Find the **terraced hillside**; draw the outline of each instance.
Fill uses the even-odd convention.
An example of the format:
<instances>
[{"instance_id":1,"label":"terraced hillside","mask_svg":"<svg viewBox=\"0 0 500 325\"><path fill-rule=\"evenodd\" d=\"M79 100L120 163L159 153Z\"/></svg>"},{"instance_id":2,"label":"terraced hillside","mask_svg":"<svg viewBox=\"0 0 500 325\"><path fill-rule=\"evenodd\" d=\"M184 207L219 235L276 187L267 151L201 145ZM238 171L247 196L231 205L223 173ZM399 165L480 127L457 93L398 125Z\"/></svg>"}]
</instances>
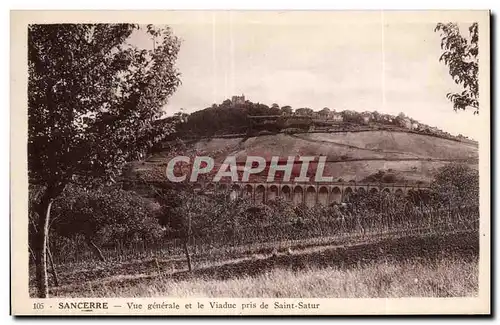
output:
<instances>
[{"instance_id":1,"label":"terraced hillside","mask_svg":"<svg viewBox=\"0 0 500 325\"><path fill-rule=\"evenodd\" d=\"M450 162L457 161L466 163L477 169L478 153L477 144L470 142L462 142L426 135L403 132L381 131L356 132L277 134L246 138L241 137L233 138L213 138L196 141L188 144L185 154L189 156L200 155L212 156L218 165L229 155L237 156L237 162L244 162L247 156L262 156L269 160L274 156L286 157L291 156L327 156L327 163L324 174L339 179L361 181L368 176L372 175L380 170L393 173L400 180L411 182L429 182L436 169ZM136 162L130 170L134 173L138 173L160 180L165 177L165 167L172 155L170 151L161 151L152 155L144 162Z\"/></svg>"}]
</instances>

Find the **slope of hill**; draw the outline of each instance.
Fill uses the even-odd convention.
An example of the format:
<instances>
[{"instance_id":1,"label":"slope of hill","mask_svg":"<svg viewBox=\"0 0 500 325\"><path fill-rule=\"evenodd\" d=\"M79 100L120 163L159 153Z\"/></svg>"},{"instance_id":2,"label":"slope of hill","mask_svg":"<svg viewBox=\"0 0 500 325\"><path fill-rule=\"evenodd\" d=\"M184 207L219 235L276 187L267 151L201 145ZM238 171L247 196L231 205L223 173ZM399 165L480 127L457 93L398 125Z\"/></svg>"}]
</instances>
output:
<instances>
[{"instance_id":1,"label":"slope of hill","mask_svg":"<svg viewBox=\"0 0 500 325\"><path fill-rule=\"evenodd\" d=\"M324 174L339 179L360 181L380 170L387 171L397 174L398 178L409 182L429 182L436 169L450 162L458 161L466 163L477 169L478 150L477 145L471 143L455 141L427 135L402 132L380 131L359 132L279 134L245 138L216 138L200 140L188 145L185 151L187 156L204 155L212 157L218 166L229 155L235 155L238 162L245 162L247 156L260 156L270 160L272 156L327 156L327 162ZM165 179L165 167L172 156L170 152L162 151L151 156L144 162L134 164L133 171L146 175L157 180Z\"/></svg>"}]
</instances>

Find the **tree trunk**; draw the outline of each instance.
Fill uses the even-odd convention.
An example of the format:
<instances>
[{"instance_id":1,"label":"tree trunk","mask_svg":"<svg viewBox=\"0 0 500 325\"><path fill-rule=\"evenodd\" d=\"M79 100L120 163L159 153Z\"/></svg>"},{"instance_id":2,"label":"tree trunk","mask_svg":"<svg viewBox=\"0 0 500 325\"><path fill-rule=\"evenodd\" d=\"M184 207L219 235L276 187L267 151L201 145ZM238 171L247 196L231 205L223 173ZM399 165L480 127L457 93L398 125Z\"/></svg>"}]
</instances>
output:
<instances>
[{"instance_id":1,"label":"tree trunk","mask_svg":"<svg viewBox=\"0 0 500 325\"><path fill-rule=\"evenodd\" d=\"M188 247L188 244L191 238L192 232L192 219L191 214L192 213L188 212L188 224L187 237L184 242L184 249L186 256L188 265L188 269L190 273L192 271L192 267L191 260ZM188 206L188 211L189 209L189 204Z\"/></svg>"},{"instance_id":2,"label":"tree trunk","mask_svg":"<svg viewBox=\"0 0 500 325\"><path fill-rule=\"evenodd\" d=\"M104 262L105 260L104 256L103 256L102 252L96 244L92 241L90 237L86 237L87 243L88 245L96 256L100 259L99 260Z\"/></svg>"},{"instance_id":3,"label":"tree trunk","mask_svg":"<svg viewBox=\"0 0 500 325\"><path fill-rule=\"evenodd\" d=\"M48 195L43 197L38 208L39 224L41 225L40 230L37 235L36 260L36 273L38 292L38 298L48 298L48 289L47 266L47 241L49 230L50 214L50 210L52 205L53 199Z\"/></svg>"},{"instance_id":4,"label":"tree trunk","mask_svg":"<svg viewBox=\"0 0 500 325\"><path fill-rule=\"evenodd\" d=\"M66 185L65 181L56 181L56 182L49 184L45 190L39 202L35 207L35 211L38 216L38 223L36 226L37 232L34 245L35 263L36 276L38 293L38 298L48 298L47 258L47 248L50 225L50 214L53 201L62 193Z\"/></svg>"},{"instance_id":5,"label":"tree trunk","mask_svg":"<svg viewBox=\"0 0 500 325\"><path fill-rule=\"evenodd\" d=\"M192 267L191 260L188 248L188 240L185 240L183 246L184 246L184 250L186 255L188 267L188 269L191 273L192 269Z\"/></svg>"},{"instance_id":6,"label":"tree trunk","mask_svg":"<svg viewBox=\"0 0 500 325\"><path fill-rule=\"evenodd\" d=\"M28 246L29 250L31 259L34 264L36 263L36 256L33 250L29 244Z\"/></svg>"},{"instance_id":7,"label":"tree trunk","mask_svg":"<svg viewBox=\"0 0 500 325\"><path fill-rule=\"evenodd\" d=\"M54 280L54 284L57 288L59 285L58 276L56 268L53 260L53 256L52 256L50 247L47 247L47 250L49 262L51 267L51 272Z\"/></svg>"}]
</instances>

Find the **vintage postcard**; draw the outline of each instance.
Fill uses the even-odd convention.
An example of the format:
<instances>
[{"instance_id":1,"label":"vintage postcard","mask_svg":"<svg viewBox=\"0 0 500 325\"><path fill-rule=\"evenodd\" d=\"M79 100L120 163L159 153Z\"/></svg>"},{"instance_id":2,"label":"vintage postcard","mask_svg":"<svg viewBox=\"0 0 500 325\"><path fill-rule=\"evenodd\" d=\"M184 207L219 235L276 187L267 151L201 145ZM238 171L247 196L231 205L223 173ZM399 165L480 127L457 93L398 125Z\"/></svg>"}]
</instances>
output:
<instances>
[{"instance_id":1,"label":"vintage postcard","mask_svg":"<svg viewBox=\"0 0 500 325\"><path fill-rule=\"evenodd\" d=\"M11 11L11 155L12 315L368 315L391 314L490 314L490 11L378 11Z\"/></svg>"}]
</instances>

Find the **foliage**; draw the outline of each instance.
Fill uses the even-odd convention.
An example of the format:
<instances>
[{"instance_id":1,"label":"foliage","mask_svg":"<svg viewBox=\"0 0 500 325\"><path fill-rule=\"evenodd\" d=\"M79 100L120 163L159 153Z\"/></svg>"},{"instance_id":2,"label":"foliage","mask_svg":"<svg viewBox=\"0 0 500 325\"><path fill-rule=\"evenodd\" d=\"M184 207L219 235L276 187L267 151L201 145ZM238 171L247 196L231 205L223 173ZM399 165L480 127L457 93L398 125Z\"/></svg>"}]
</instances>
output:
<instances>
[{"instance_id":1,"label":"foliage","mask_svg":"<svg viewBox=\"0 0 500 325\"><path fill-rule=\"evenodd\" d=\"M308 107L304 108L300 108L296 109L295 114L302 116L312 116L314 111L310 108L306 108Z\"/></svg>"},{"instance_id":2,"label":"foliage","mask_svg":"<svg viewBox=\"0 0 500 325\"><path fill-rule=\"evenodd\" d=\"M452 205L442 201L438 193L425 190L410 191L406 194L381 191L366 191L358 190L350 194L345 203L334 203L328 206L318 205L311 207L302 204L298 206L282 197L265 203L255 203L244 194L237 198L229 191L212 192L194 191L189 188L177 188L164 191L163 208L158 215L159 221L165 230L164 237L150 244L146 252L140 245L123 252L110 247L105 256L114 256L119 259L127 259L130 255L137 256L163 254L180 254L179 242L188 244L194 256L202 252L208 253L213 249L219 249L226 253L236 248L245 249L243 245L252 245L260 247L274 247L278 242L280 248L291 241L307 239L315 242L341 238L348 240L353 237L377 236L387 232L398 234L443 233L477 229L479 213L478 205ZM79 245L73 245L77 250Z\"/></svg>"},{"instance_id":3,"label":"foliage","mask_svg":"<svg viewBox=\"0 0 500 325\"><path fill-rule=\"evenodd\" d=\"M281 108L281 114L284 115L291 115L293 112L293 110L291 106L287 105L282 107Z\"/></svg>"},{"instance_id":4,"label":"foliage","mask_svg":"<svg viewBox=\"0 0 500 325\"><path fill-rule=\"evenodd\" d=\"M362 124L364 122L360 113L355 111L346 110L341 112L342 117L344 122L346 122L358 124Z\"/></svg>"},{"instance_id":5,"label":"foliage","mask_svg":"<svg viewBox=\"0 0 500 325\"><path fill-rule=\"evenodd\" d=\"M248 210L251 205L250 200L243 198L231 199L230 191L222 191L209 195L188 189L182 191L170 190L162 194L168 198L168 202L163 206L160 216L160 223L167 227L167 235L176 238L184 238L190 235L198 237L210 236L213 230L222 231L233 231L238 224L247 222Z\"/></svg>"},{"instance_id":6,"label":"foliage","mask_svg":"<svg viewBox=\"0 0 500 325\"><path fill-rule=\"evenodd\" d=\"M48 296L47 267L47 248L51 206L55 199L59 197L69 183L79 183L87 186L104 181L113 181L127 161L139 159L159 140L172 131L172 124L167 121L158 122L164 105L180 83L179 74L174 66L180 46L180 40L172 34L170 28L156 28L150 25L144 28L131 24L36 24L28 26L28 174L30 184L38 186L43 190L32 211L36 214L37 239L34 243L39 297L43 298ZM126 42L136 30L148 34L155 44L154 49L141 49Z\"/></svg>"},{"instance_id":7,"label":"foliage","mask_svg":"<svg viewBox=\"0 0 500 325\"><path fill-rule=\"evenodd\" d=\"M144 198L134 192L115 189L104 188L90 190L73 186L66 189L62 196L56 201L53 208L54 221L52 227L56 234L70 239L80 235L102 245L111 244L115 242L128 243L141 241L152 242L162 237L163 233L156 216L159 206L152 201Z\"/></svg>"},{"instance_id":8,"label":"foliage","mask_svg":"<svg viewBox=\"0 0 500 325\"><path fill-rule=\"evenodd\" d=\"M479 206L479 174L477 170L473 169L467 165L458 163L451 163L439 169L431 185L431 187L436 194L439 200L444 203L456 206Z\"/></svg>"},{"instance_id":9,"label":"foliage","mask_svg":"<svg viewBox=\"0 0 500 325\"><path fill-rule=\"evenodd\" d=\"M438 23L435 30L441 32L441 48L443 51L439 60L444 62L449 68L449 72L455 83L463 87L462 93L448 93L447 97L453 104L454 111L470 108L474 109L474 114L479 114L479 104L478 99L479 95L478 80L479 59L478 58L478 23L476 22L469 27L469 37L467 38L461 35L457 23Z\"/></svg>"},{"instance_id":10,"label":"foliage","mask_svg":"<svg viewBox=\"0 0 500 325\"><path fill-rule=\"evenodd\" d=\"M97 177L117 175L126 161L140 158L154 143L172 131L170 124L153 122L162 116L162 108L180 83L179 74L174 66L180 43L168 27L158 29L148 24L146 29L130 24L55 24L51 25L30 25L28 32L28 119L29 123L28 144L29 178L31 182L42 184L67 183L77 176L86 180ZM127 43L127 39L138 29L149 34L158 44L154 50L140 49Z\"/></svg>"},{"instance_id":11,"label":"foliage","mask_svg":"<svg viewBox=\"0 0 500 325\"><path fill-rule=\"evenodd\" d=\"M448 138L457 138L439 130L431 128L425 124L419 123L417 128L412 129L412 124L417 122L401 113L397 116L375 112L369 114L370 119L366 120L363 113L347 110L339 112L343 123L336 123L332 125L328 118L332 110L326 107L319 111L314 111L310 108L299 108L294 111L289 105L280 108L275 102L270 108L266 105L247 101L243 103L233 104L230 100L226 100L221 104L214 104L210 107L194 112L189 115L185 113L176 113L174 117L166 118L178 123L176 128L178 132L170 135L168 139L186 138L190 139L225 135L244 136L254 136L279 133L292 134L308 131L314 126L318 130L328 131L335 127L341 130L355 130L360 128L366 129L368 124L374 129L403 129ZM248 116L256 117L273 116L269 118L253 119Z\"/></svg>"},{"instance_id":12,"label":"foliage","mask_svg":"<svg viewBox=\"0 0 500 325\"><path fill-rule=\"evenodd\" d=\"M170 238L183 238L187 235L188 216L191 217L191 234L196 238L221 245L236 240L242 243L254 241L262 241L306 238L325 235L338 232L350 232L370 229L378 231L384 229L395 230L401 227L408 229L427 226L444 218L452 222L449 208L441 209L443 205L428 191L410 191L407 195L380 191L373 192L357 191L351 194L347 203L324 206L320 204L310 207L303 204L296 206L290 201L280 198L265 203L254 203L246 197L232 199L228 192L211 194L195 193L176 194L177 206L163 213L169 221ZM475 206L467 206L466 209L458 210L451 215L475 215Z\"/></svg>"},{"instance_id":13,"label":"foliage","mask_svg":"<svg viewBox=\"0 0 500 325\"><path fill-rule=\"evenodd\" d=\"M330 112L331 114L331 110L327 107L324 107L319 113L322 115L327 116Z\"/></svg>"},{"instance_id":14,"label":"foliage","mask_svg":"<svg viewBox=\"0 0 500 325\"><path fill-rule=\"evenodd\" d=\"M193 113L189 115L189 119L183 124L179 126L179 135L184 136L191 136L195 137L206 136L211 136L223 134L246 133L252 123L247 116L278 115L287 110L280 109L278 105L276 104L270 108L266 105L258 103L253 103L247 100L245 103L233 105L229 99L218 105L215 104L210 107Z\"/></svg>"}]
</instances>

